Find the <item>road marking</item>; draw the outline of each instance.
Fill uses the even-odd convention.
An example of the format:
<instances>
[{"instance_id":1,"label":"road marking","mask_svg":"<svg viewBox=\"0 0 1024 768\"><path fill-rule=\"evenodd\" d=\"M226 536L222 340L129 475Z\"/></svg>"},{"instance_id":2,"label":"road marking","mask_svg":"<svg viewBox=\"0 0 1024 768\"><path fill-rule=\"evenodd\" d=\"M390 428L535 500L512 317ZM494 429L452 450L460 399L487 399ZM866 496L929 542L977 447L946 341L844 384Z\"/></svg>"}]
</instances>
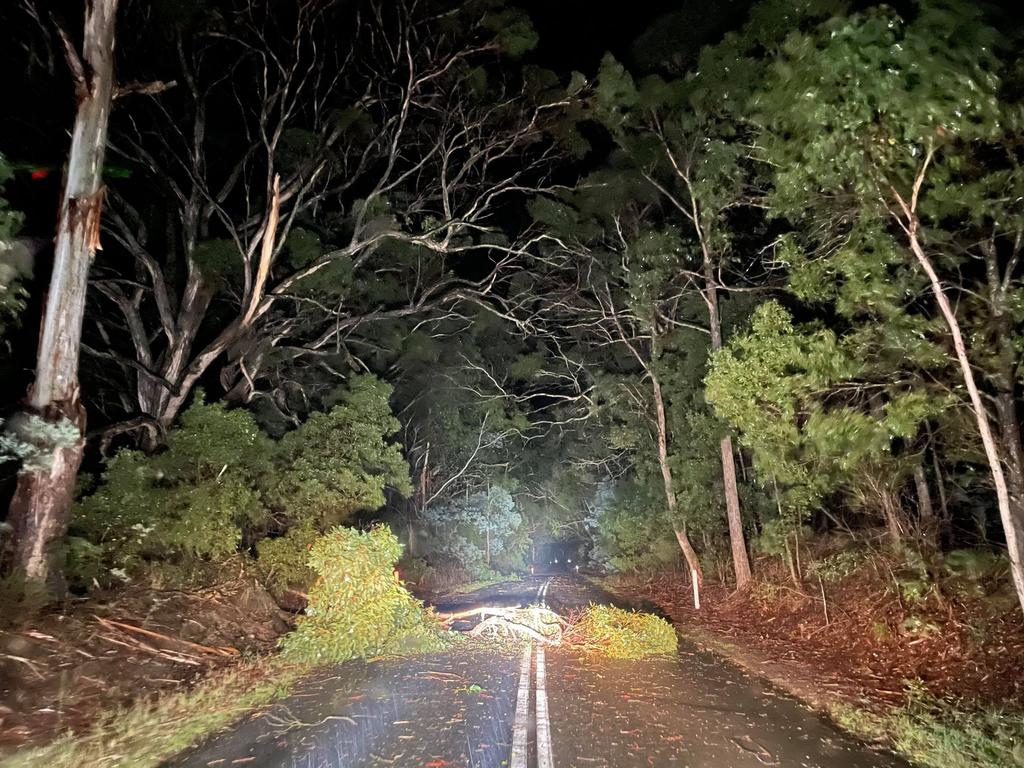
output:
<instances>
[{"instance_id":1,"label":"road marking","mask_svg":"<svg viewBox=\"0 0 1024 768\"><path fill-rule=\"evenodd\" d=\"M513 742L510 763L510 768L527 768L527 742L529 719L530 676L532 644L526 644L522 658L516 708L514 718L514 725Z\"/></svg>"},{"instance_id":2,"label":"road marking","mask_svg":"<svg viewBox=\"0 0 1024 768\"><path fill-rule=\"evenodd\" d=\"M537 651L536 672L536 703L538 768L553 768L553 764L546 684L545 655L543 647L538 645Z\"/></svg>"},{"instance_id":3,"label":"road marking","mask_svg":"<svg viewBox=\"0 0 1024 768\"><path fill-rule=\"evenodd\" d=\"M524 648L520 670L520 676L513 730L513 741L509 768L528 768L528 737L530 713L530 691L533 643L529 643ZM553 768L547 695L545 677L545 660L543 647L538 644L536 660L536 727L538 768ZM541 607L547 608L546 598L553 576L538 586L537 599Z\"/></svg>"}]
</instances>

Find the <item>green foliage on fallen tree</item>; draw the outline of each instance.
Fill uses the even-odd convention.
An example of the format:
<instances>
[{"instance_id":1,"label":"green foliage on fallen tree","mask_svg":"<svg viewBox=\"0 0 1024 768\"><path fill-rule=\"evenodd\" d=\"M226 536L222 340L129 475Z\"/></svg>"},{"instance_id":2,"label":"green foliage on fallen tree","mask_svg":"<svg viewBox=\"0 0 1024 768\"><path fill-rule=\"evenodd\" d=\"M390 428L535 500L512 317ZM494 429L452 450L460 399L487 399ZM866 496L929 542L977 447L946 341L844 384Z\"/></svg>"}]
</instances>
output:
<instances>
[{"instance_id":1,"label":"green foliage on fallen tree","mask_svg":"<svg viewBox=\"0 0 1024 768\"><path fill-rule=\"evenodd\" d=\"M208 404L199 400L183 414L180 426L168 435L166 450L153 456L137 450L122 450L108 462L98 489L80 503L74 513L73 534L102 549L101 559L113 575L126 578L137 574L146 563L225 559L237 550L245 527L261 525L267 515L254 480L270 470L271 441L261 432L250 414L243 409L229 410L222 404Z\"/></svg>"},{"instance_id":2,"label":"green foliage on fallen tree","mask_svg":"<svg viewBox=\"0 0 1024 768\"><path fill-rule=\"evenodd\" d=\"M675 653L677 649L677 639L674 629L665 619L650 613L626 610L606 605L590 605L573 624L569 637L573 645L585 651L613 658L636 659L654 655Z\"/></svg>"},{"instance_id":3,"label":"green foliage on fallen tree","mask_svg":"<svg viewBox=\"0 0 1024 768\"><path fill-rule=\"evenodd\" d=\"M399 447L387 439L400 427L389 407L390 387L373 376L356 377L338 392L330 409L315 414L276 442L263 432L250 411L197 400L182 416L179 424L168 434L166 449L156 454L124 449L108 461L99 485L77 505L72 524L73 544L69 565L73 579L83 585L159 576L163 583L183 582L236 554L257 554L257 568L268 584L277 588L310 583L315 575L306 565L310 546L321 532L383 506L387 487L405 496L410 490L408 469Z\"/></svg>"},{"instance_id":4,"label":"green foliage on fallen tree","mask_svg":"<svg viewBox=\"0 0 1024 768\"><path fill-rule=\"evenodd\" d=\"M310 592L306 614L300 618L296 630L283 639L282 646L288 657L310 662L339 662L354 658L438 650L445 646L444 635L428 610L407 591L394 568L401 554L401 544L385 525L365 531L350 528L336 527L318 539L310 550L309 565L319 576Z\"/></svg>"}]
</instances>

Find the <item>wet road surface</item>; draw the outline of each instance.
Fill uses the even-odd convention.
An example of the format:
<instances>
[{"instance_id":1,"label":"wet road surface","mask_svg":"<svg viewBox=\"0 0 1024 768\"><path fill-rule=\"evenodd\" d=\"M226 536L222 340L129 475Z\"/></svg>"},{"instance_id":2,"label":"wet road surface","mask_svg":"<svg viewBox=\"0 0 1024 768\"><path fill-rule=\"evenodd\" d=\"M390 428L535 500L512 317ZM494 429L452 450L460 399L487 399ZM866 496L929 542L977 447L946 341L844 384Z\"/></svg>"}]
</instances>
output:
<instances>
[{"instance_id":1,"label":"wet road surface","mask_svg":"<svg viewBox=\"0 0 1024 768\"><path fill-rule=\"evenodd\" d=\"M863 746L764 681L683 642L676 657L641 661L615 661L583 657L559 648L464 649L403 659L348 663L310 676L288 699L255 714L167 765L176 768L245 766L249 768L380 768L388 765L415 768L559 768L661 766L688 768L754 768L767 765L800 768L905 768L906 763ZM563 614L589 602L617 602L580 579L564 576L530 578L459 596L437 607L446 612L484 605L505 606L543 602Z\"/></svg>"}]
</instances>

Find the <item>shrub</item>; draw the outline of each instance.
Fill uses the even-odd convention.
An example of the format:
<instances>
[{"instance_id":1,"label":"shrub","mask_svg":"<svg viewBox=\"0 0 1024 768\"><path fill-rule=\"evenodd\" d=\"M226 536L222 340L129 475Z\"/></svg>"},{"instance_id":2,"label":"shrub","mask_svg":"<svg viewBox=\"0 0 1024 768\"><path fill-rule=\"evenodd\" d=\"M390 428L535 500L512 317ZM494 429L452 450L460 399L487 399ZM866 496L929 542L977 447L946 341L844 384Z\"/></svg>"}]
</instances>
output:
<instances>
[{"instance_id":1,"label":"shrub","mask_svg":"<svg viewBox=\"0 0 1024 768\"><path fill-rule=\"evenodd\" d=\"M271 441L260 431L251 415L242 409L228 410L221 404L206 404L199 400L183 414L180 427L170 432L166 450L152 457L135 450L122 450L107 463L100 486L77 506L72 523L74 534L102 550L91 552L87 560L75 555L69 564L73 579L92 580L99 560L110 574L136 575L152 561L176 562L224 559L236 552L244 529L262 521L267 513L252 480L268 470Z\"/></svg>"},{"instance_id":2,"label":"shrub","mask_svg":"<svg viewBox=\"0 0 1024 768\"><path fill-rule=\"evenodd\" d=\"M998 581L1006 577L1009 570L1009 560L1004 556L988 550L974 549L961 549L948 552L943 558L943 569L950 579L965 585L976 585L986 581Z\"/></svg>"},{"instance_id":3,"label":"shrub","mask_svg":"<svg viewBox=\"0 0 1024 768\"><path fill-rule=\"evenodd\" d=\"M386 526L379 526L365 532L350 528L336 527L322 536L314 543L309 556L309 565L319 576L310 591L306 614L299 619L296 630L282 639L282 648L290 657L309 662L340 662L348 659L398 653L436 650L444 647L444 637L431 615L403 586L394 567L401 554L401 544Z\"/></svg>"},{"instance_id":4,"label":"shrub","mask_svg":"<svg viewBox=\"0 0 1024 768\"><path fill-rule=\"evenodd\" d=\"M325 529L346 522L359 512L375 510L384 504L386 488L405 494L410 488L408 469L399 447L387 439L399 427L388 406L390 386L371 376L355 377L336 393L330 411L312 413L304 423L275 442L262 431L250 411L196 400L181 416L180 424L168 434L166 449L152 455L124 449L107 462L100 484L76 506L72 526L76 550L69 552L69 571L76 586L158 576L164 585L191 583L214 565L240 553L247 557L255 543L259 570L273 589L310 584L316 575L306 565L313 540Z\"/></svg>"},{"instance_id":5,"label":"shrub","mask_svg":"<svg viewBox=\"0 0 1024 768\"><path fill-rule=\"evenodd\" d=\"M600 654L613 658L626 658L635 659L653 655L674 653L677 648L677 639L674 629L666 620L653 614L635 611L629 611L606 605L590 605L574 623L570 636L572 643L586 651Z\"/></svg>"},{"instance_id":6,"label":"shrub","mask_svg":"<svg viewBox=\"0 0 1024 768\"><path fill-rule=\"evenodd\" d=\"M408 467L400 446L386 439L401 427L389 406L390 386L372 376L360 376L352 379L337 395L338 402L326 412L315 412L298 428L284 435L275 447L273 480L267 492L267 501L277 514L293 522L308 522L321 531L333 526L347 523L360 511L379 509L385 502L385 489L392 488L404 496L411 492Z\"/></svg>"},{"instance_id":7,"label":"shrub","mask_svg":"<svg viewBox=\"0 0 1024 768\"><path fill-rule=\"evenodd\" d=\"M866 561L866 553L856 550L845 550L828 556L819 560L812 562L808 568L809 575L820 578L823 582L838 582L850 576L858 570Z\"/></svg>"},{"instance_id":8,"label":"shrub","mask_svg":"<svg viewBox=\"0 0 1024 768\"><path fill-rule=\"evenodd\" d=\"M316 531L310 524L300 524L281 536L261 540L257 545L257 569L261 580L270 591L278 594L291 586L311 584L315 578L315 574L308 565L309 553L318 536Z\"/></svg>"}]
</instances>

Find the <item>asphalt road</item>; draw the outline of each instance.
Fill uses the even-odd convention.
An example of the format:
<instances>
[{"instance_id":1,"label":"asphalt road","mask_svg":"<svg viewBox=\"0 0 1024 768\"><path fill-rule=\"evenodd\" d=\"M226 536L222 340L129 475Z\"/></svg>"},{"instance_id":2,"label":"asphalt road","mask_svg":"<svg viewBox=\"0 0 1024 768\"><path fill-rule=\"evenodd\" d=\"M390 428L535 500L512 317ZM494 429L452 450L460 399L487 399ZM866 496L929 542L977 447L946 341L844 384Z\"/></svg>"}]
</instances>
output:
<instances>
[{"instance_id":1,"label":"asphalt road","mask_svg":"<svg viewBox=\"0 0 1024 768\"><path fill-rule=\"evenodd\" d=\"M459 650L404 659L349 663L312 675L288 699L254 715L168 764L176 768L280 768L377 768L396 766L415 768L631 768L635 766L674 766L694 768L758 768L765 765L799 768L898 768L907 764L861 745L765 682L684 642L674 658L638 661L613 661L585 658L559 648L527 646L516 650ZM566 574L503 584L447 601L437 608L448 611L487 605L526 605L542 601L562 614L587 602L617 602L584 581Z\"/></svg>"}]
</instances>

